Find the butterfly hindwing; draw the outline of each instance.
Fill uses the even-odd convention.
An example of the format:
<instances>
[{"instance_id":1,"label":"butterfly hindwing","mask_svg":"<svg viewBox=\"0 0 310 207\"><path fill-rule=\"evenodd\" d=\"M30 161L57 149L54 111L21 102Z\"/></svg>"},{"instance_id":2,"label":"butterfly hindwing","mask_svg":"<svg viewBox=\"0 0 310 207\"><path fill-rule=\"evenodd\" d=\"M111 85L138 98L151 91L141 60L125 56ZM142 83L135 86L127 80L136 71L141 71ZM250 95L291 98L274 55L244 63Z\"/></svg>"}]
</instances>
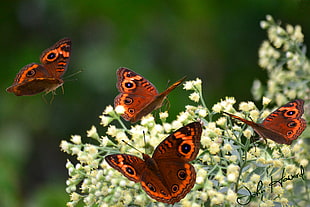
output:
<instances>
[{"instance_id":1,"label":"butterfly hindwing","mask_svg":"<svg viewBox=\"0 0 310 207\"><path fill-rule=\"evenodd\" d=\"M107 155L105 158L109 165L116 169L120 172L126 177L130 180L136 182L140 182L142 178L142 175L145 170L145 165L144 160L138 157L132 155L124 154L115 154L111 155Z\"/></svg>"}]
</instances>

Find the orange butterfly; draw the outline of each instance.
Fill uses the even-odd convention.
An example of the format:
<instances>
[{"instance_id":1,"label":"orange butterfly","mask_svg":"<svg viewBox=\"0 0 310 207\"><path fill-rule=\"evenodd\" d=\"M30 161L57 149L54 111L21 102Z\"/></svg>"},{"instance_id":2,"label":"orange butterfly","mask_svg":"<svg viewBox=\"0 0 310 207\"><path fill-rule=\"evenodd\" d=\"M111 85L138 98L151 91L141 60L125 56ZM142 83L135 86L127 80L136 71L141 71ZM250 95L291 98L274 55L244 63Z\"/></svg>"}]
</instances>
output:
<instances>
[{"instance_id":1,"label":"orange butterfly","mask_svg":"<svg viewBox=\"0 0 310 207\"><path fill-rule=\"evenodd\" d=\"M301 117L304 112L303 106L305 102L301 99L296 99L280 107L276 110L266 117L262 123L256 123L231 114L226 112L222 112L224 113L247 124L247 125L251 126L258 135L265 139L267 138L272 140L280 144L284 144L291 145L293 140L297 139L301 133L305 130L306 126L306 121Z\"/></svg>"}]
</instances>

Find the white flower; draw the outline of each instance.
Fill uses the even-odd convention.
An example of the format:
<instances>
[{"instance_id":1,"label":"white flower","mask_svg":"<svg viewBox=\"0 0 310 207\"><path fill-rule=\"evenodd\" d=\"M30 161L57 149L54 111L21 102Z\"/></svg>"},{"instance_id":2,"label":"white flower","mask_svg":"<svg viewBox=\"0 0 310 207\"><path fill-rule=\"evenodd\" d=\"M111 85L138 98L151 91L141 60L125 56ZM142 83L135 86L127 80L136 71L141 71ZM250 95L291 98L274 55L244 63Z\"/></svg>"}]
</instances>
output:
<instances>
[{"instance_id":1,"label":"white flower","mask_svg":"<svg viewBox=\"0 0 310 207\"><path fill-rule=\"evenodd\" d=\"M98 117L102 120L101 121L100 124L104 126L108 126L113 120L114 119L109 116L102 115Z\"/></svg>"},{"instance_id":2,"label":"white flower","mask_svg":"<svg viewBox=\"0 0 310 207\"><path fill-rule=\"evenodd\" d=\"M201 168L200 167L197 173L197 177L196 182L197 184L201 184L204 183L207 176L207 171L205 169Z\"/></svg>"},{"instance_id":3,"label":"white flower","mask_svg":"<svg viewBox=\"0 0 310 207\"><path fill-rule=\"evenodd\" d=\"M160 112L159 115L160 119L164 119L168 118L169 115L167 111L163 112Z\"/></svg>"},{"instance_id":4,"label":"white flower","mask_svg":"<svg viewBox=\"0 0 310 207\"><path fill-rule=\"evenodd\" d=\"M60 146L63 151L69 153L70 147L70 145L67 141L63 140L62 139Z\"/></svg>"},{"instance_id":5,"label":"white flower","mask_svg":"<svg viewBox=\"0 0 310 207\"><path fill-rule=\"evenodd\" d=\"M163 126L165 132L170 132L172 128L171 124L167 123L164 123Z\"/></svg>"},{"instance_id":6,"label":"white flower","mask_svg":"<svg viewBox=\"0 0 310 207\"><path fill-rule=\"evenodd\" d=\"M209 149L211 154L217 154L220 150L219 145L217 143L213 142L212 142Z\"/></svg>"},{"instance_id":7,"label":"white flower","mask_svg":"<svg viewBox=\"0 0 310 207\"><path fill-rule=\"evenodd\" d=\"M236 182L237 178L238 178L239 170L240 169L239 166L232 164L230 164L227 168L227 180L231 182Z\"/></svg>"},{"instance_id":8,"label":"white flower","mask_svg":"<svg viewBox=\"0 0 310 207\"><path fill-rule=\"evenodd\" d=\"M212 142L211 138L207 136L202 136L201 139L201 145L204 147L210 146Z\"/></svg>"},{"instance_id":9,"label":"white flower","mask_svg":"<svg viewBox=\"0 0 310 207\"><path fill-rule=\"evenodd\" d=\"M192 94L191 93L189 97L190 99L191 100L195 102L199 102L200 97L199 94L200 93L194 92Z\"/></svg>"},{"instance_id":10,"label":"white flower","mask_svg":"<svg viewBox=\"0 0 310 207\"><path fill-rule=\"evenodd\" d=\"M152 114L148 114L147 116L142 117L141 121L141 125L144 126L153 127L155 124L155 120L153 115Z\"/></svg>"},{"instance_id":11,"label":"white flower","mask_svg":"<svg viewBox=\"0 0 310 207\"><path fill-rule=\"evenodd\" d=\"M236 200L237 199L237 195L233 190L229 189L228 188L226 199L227 200L231 203L234 203Z\"/></svg>"},{"instance_id":12,"label":"white flower","mask_svg":"<svg viewBox=\"0 0 310 207\"><path fill-rule=\"evenodd\" d=\"M266 110L263 111L261 115L262 118L266 118L271 112L270 111L266 109Z\"/></svg>"},{"instance_id":13,"label":"white flower","mask_svg":"<svg viewBox=\"0 0 310 207\"><path fill-rule=\"evenodd\" d=\"M201 79L197 78L195 79L197 80L193 81L193 85L195 86L196 90L197 88L200 92L202 83Z\"/></svg>"},{"instance_id":14,"label":"white flower","mask_svg":"<svg viewBox=\"0 0 310 207\"><path fill-rule=\"evenodd\" d=\"M81 136L79 135L72 135L71 138L71 140L73 143L78 145L81 144Z\"/></svg>"},{"instance_id":15,"label":"white flower","mask_svg":"<svg viewBox=\"0 0 310 207\"><path fill-rule=\"evenodd\" d=\"M84 149L85 152L92 157L96 157L98 155L98 151L97 147L96 147L93 145L87 144Z\"/></svg>"},{"instance_id":16,"label":"white flower","mask_svg":"<svg viewBox=\"0 0 310 207\"><path fill-rule=\"evenodd\" d=\"M231 152L233 148L232 148L231 144L227 143L223 146L222 150L223 148L223 151L227 152Z\"/></svg>"},{"instance_id":17,"label":"white flower","mask_svg":"<svg viewBox=\"0 0 310 207\"><path fill-rule=\"evenodd\" d=\"M220 117L216 122L217 125L224 127L226 126L227 121L226 117Z\"/></svg>"},{"instance_id":18,"label":"white flower","mask_svg":"<svg viewBox=\"0 0 310 207\"><path fill-rule=\"evenodd\" d=\"M300 165L303 166L308 166L309 161L307 159L303 159L300 161Z\"/></svg>"},{"instance_id":19,"label":"white flower","mask_svg":"<svg viewBox=\"0 0 310 207\"><path fill-rule=\"evenodd\" d=\"M269 26L268 22L264 21L262 21L261 20L260 25L262 29L265 29Z\"/></svg>"},{"instance_id":20,"label":"white flower","mask_svg":"<svg viewBox=\"0 0 310 207\"><path fill-rule=\"evenodd\" d=\"M171 125L172 125L172 129L178 129L182 127L182 123L179 121L174 120Z\"/></svg>"},{"instance_id":21,"label":"white flower","mask_svg":"<svg viewBox=\"0 0 310 207\"><path fill-rule=\"evenodd\" d=\"M264 96L263 99L262 103L263 103L264 106L268 105L271 101L272 100Z\"/></svg>"},{"instance_id":22,"label":"white flower","mask_svg":"<svg viewBox=\"0 0 310 207\"><path fill-rule=\"evenodd\" d=\"M96 128L93 124L91 128L91 129L87 131L87 137L98 138L98 136Z\"/></svg>"},{"instance_id":23,"label":"white flower","mask_svg":"<svg viewBox=\"0 0 310 207\"><path fill-rule=\"evenodd\" d=\"M260 115L259 111L257 110L251 110L250 112L250 116L255 123L258 119Z\"/></svg>"},{"instance_id":24,"label":"white flower","mask_svg":"<svg viewBox=\"0 0 310 207\"><path fill-rule=\"evenodd\" d=\"M201 79L197 78L196 79L196 80L191 81L187 81L182 85L184 85L184 89L187 90L196 90L200 91L201 89L201 83L202 83Z\"/></svg>"},{"instance_id":25,"label":"white flower","mask_svg":"<svg viewBox=\"0 0 310 207\"><path fill-rule=\"evenodd\" d=\"M180 112L180 113L177 117L177 121L182 123L188 119L189 115L187 112Z\"/></svg>"},{"instance_id":26,"label":"white flower","mask_svg":"<svg viewBox=\"0 0 310 207\"><path fill-rule=\"evenodd\" d=\"M256 108L253 102L249 101L250 102L241 102L239 106L239 109L243 111L247 112Z\"/></svg>"},{"instance_id":27,"label":"white flower","mask_svg":"<svg viewBox=\"0 0 310 207\"><path fill-rule=\"evenodd\" d=\"M266 17L267 21L272 22L274 22L274 20L272 16L268 14L267 16L266 14Z\"/></svg>"},{"instance_id":28,"label":"white flower","mask_svg":"<svg viewBox=\"0 0 310 207\"><path fill-rule=\"evenodd\" d=\"M187 81L182 85L185 87L182 87L186 90L193 90L194 89L193 86L193 81Z\"/></svg>"},{"instance_id":29,"label":"white flower","mask_svg":"<svg viewBox=\"0 0 310 207\"><path fill-rule=\"evenodd\" d=\"M107 136L101 136L101 142L100 146L101 146L105 147L108 143L110 141Z\"/></svg>"},{"instance_id":30,"label":"white flower","mask_svg":"<svg viewBox=\"0 0 310 207\"><path fill-rule=\"evenodd\" d=\"M252 131L248 129L247 129L243 131L243 135L247 138L251 138L252 134Z\"/></svg>"},{"instance_id":31,"label":"white flower","mask_svg":"<svg viewBox=\"0 0 310 207\"><path fill-rule=\"evenodd\" d=\"M121 142L123 140L127 142L129 141L129 140L126 134L124 133L126 132L120 131L116 134L116 138L115 136L116 140L118 140L118 142Z\"/></svg>"},{"instance_id":32,"label":"white flower","mask_svg":"<svg viewBox=\"0 0 310 207\"><path fill-rule=\"evenodd\" d=\"M218 104L215 104L212 108L213 111L217 113L220 113L222 110L223 109L221 104L220 103L216 103Z\"/></svg>"},{"instance_id":33,"label":"white flower","mask_svg":"<svg viewBox=\"0 0 310 207\"><path fill-rule=\"evenodd\" d=\"M109 114L113 112L113 107L110 105L108 105L104 111L103 114Z\"/></svg>"},{"instance_id":34,"label":"white flower","mask_svg":"<svg viewBox=\"0 0 310 207\"><path fill-rule=\"evenodd\" d=\"M224 202L224 198L225 198L223 194L219 192L214 195L216 196L211 197L211 204L214 205L218 205L223 203Z\"/></svg>"},{"instance_id":35,"label":"white flower","mask_svg":"<svg viewBox=\"0 0 310 207\"><path fill-rule=\"evenodd\" d=\"M203 109L198 109L198 115L201 117L206 117L207 116L207 112L206 109L202 108Z\"/></svg>"},{"instance_id":36,"label":"white flower","mask_svg":"<svg viewBox=\"0 0 310 207\"><path fill-rule=\"evenodd\" d=\"M117 129L114 125L110 125L108 128L107 132L106 133L111 136L114 137L116 136L118 130Z\"/></svg>"},{"instance_id":37,"label":"white flower","mask_svg":"<svg viewBox=\"0 0 310 207\"><path fill-rule=\"evenodd\" d=\"M304 39L304 35L303 35L301 26L300 25L296 25L295 28L294 35L293 33L292 39L297 41L301 43L302 43Z\"/></svg>"},{"instance_id":38,"label":"white flower","mask_svg":"<svg viewBox=\"0 0 310 207\"><path fill-rule=\"evenodd\" d=\"M261 179L260 175L254 173L251 177L250 180L255 183L258 183Z\"/></svg>"},{"instance_id":39,"label":"white flower","mask_svg":"<svg viewBox=\"0 0 310 207\"><path fill-rule=\"evenodd\" d=\"M118 114L122 114L126 111L125 110L124 106L120 105L119 105L115 107L115 112Z\"/></svg>"}]
</instances>

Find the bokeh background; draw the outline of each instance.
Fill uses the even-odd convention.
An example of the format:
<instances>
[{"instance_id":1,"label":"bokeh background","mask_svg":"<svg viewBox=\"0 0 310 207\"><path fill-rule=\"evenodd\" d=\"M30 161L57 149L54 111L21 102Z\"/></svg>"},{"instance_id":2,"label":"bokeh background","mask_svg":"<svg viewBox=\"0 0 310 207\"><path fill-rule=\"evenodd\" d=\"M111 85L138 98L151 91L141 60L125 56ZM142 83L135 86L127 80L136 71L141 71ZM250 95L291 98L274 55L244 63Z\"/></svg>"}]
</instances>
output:
<instances>
[{"instance_id":1,"label":"bokeh background","mask_svg":"<svg viewBox=\"0 0 310 207\"><path fill-rule=\"evenodd\" d=\"M14 0L2 2L0 9L1 36L0 113L0 207L24 206L29 207L43 206L47 207L64 206L69 197L65 192L67 173L65 166L68 155L60 151L59 144L62 139L70 139L71 134L80 134L85 137L86 131L93 125L98 126L99 133L105 131L99 124L99 116L106 106L113 103L113 99L117 95L115 71L120 67L128 67L147 78L162 92L169 83L177 80L185 75L190 79L199 77L203 80L204 94L208 107L226 96L234 96L238 101L253 100L250 91L254 79L266 80L266 73L257 66L258 57L257 52L261 43L266 37L265 31L260 28L259 23L268 13L285 23L300 24L305 35L305 43L309 45L310 31L309 18L310 0L278 0L220 1L216 0L144 1L107 0L102 1L58 0ZM40 53L63 37L71 37L73 44L71 61L65 77L78 71L82 72L66 79L64 95L60 90L51 104L45 102L41 95L21 97L17 97L4 91L12 83L17 72L26 64L39 61ZM189 102L188 93L179 87L169 95L171 120ZM52 96L44 96L48 101Z\"/></svg>"}]
</instances>

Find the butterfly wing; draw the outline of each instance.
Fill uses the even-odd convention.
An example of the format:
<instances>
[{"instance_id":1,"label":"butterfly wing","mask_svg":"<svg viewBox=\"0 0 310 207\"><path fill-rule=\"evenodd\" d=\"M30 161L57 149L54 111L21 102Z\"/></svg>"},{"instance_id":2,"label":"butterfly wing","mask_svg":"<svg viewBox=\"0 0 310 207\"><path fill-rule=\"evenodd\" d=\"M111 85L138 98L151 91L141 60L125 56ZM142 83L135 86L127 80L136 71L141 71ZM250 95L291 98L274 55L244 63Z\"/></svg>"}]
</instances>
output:
<instances>
[{"instance_id":1,"label":"butterfly wing","mask_svg":"<svg viewBox=\"0 0 310 207\"><path fill-rule=\"evenodd\" d=\"M301 99L296 99L282 106L273 112L267 117L264 120L261 125L269 131L265 132L267 138L271 139L278 143L282 144L286 144L290 145L293 140L297 139L306 128L306 121L301 117L304 112L303 106L305 102ZM279 134L276 136L272 134Z\"/></svg>"},{"instance_id":2,"label":"butterfly wing","mask_svg":"<svg viewBox=\"0 0 310 207\"><path fill-rule=\"evenodd\" d=\"M170 135L157 146L152 157L156 160L176 160L182 162L188 162L194 160L199 152L201 135L202 133L202 126L200 122L194 122L182 127Z\"/></svg>"},{"instance_id":3,"label":"butterfly wing","mask_svg":"<svg viewBox=\"0 0 310 207\"><path fill-rule=\"evenodd\" d=\"M32 63L27 65L22 68L16 76L16 77L12 85L6 89L8 93L9 92L13 93L17 96L29 95L33 95L50 89L54 90L55 89L63 84L63 82L61 79L57 79L50 77L50 76L46 69L41 65L36 63Z\"/></svg>"},{"instance_id":4,"label":"butterfly wing","mask_svg":"<svg viewBox=\"0 0 310 207\"><path fill-rule=\"evenodd\" d=\"M117 83L117 87L120 93L114 100L114 106L122 105L125 109L125 113L121 116L128 121L135 122L139 120L133 117L140 111L149 103L153 101L158 94L157 90L153 84L140 75L127 68L120 68L117 72L117 76L118 80Z\"/></svg>"},{"instance_id":5,"label":"butterfly wing","mask_svg":"<svg viewBox=\"0 0 310 207\"><path fill-rule=\"evenodd\" d=\"M186 196L186 195L193 187L195 183L196 179L196 173L194 168L191 164L182 162L170 161L166 161L156 162L157 164L155 169L149 168L145 172L141 179L141 185L145 192L152 198L160 202L168 203L173 204L179 201Z\"/></svg>"},{"instance_id":6,"label":"butterfly wing","mask_svg":"<svg viewBox=\"0 0 310 207\"><path fill-rule=\"evenodd\" d=\"M132 122L135 122L139 120L144 116L161 107L163 102L168 94L184 81L186 77L183 78L173 84L163 92L155 96L153 100L145 105L143 108L132 117Z\"/></svg>"},{"instance_id":7,"label":"butterfly wing","mask_svg":"<svg viewBox=\"0 0 310 207\"><path fill-rule=\"evenodd\" d=\"M194 160L199 152L200 144L200 140L202 132L202 125L198 122L193 122L181 128L170 135L158 145L154 152L152 159L158 168L158 179L164 187L158 188L154 191L149 189L147 186L154 183L146 182L147 179L142 179L141 185L147 191L150 196L159 201L172 204L184 198L194 185L196 180L196 173L194 167L188 162Z\"/></svg>"},{"instance_id":8,"label":"butterfly wing","mask_svg":"<svg viewBox=\"0 0 310 207\"><path fill-rule=\"evenodd\" d=\"M57 42L51 47L45 50L41 55L40 60L41 62L47 70L51 77L60 79L66 71L67 70L70 59L71 51L71 46L72 44L70 39L68 38L63 38Z\"/></svg>"},{"instance_id":9,"label":"butterfly wing","mask_svg":"<svg viewBox=\"0 0 310 207\"><path fill-rule=\"evenodd\" d=\"M110 155L106 155L105 159L109 165L120 172L126 177L130 180L136 182L141 182L142 175L145 170L146 166L144 160L138 157L132 155L124 154L114 154Z\"/></svg>"}]
</instances>

